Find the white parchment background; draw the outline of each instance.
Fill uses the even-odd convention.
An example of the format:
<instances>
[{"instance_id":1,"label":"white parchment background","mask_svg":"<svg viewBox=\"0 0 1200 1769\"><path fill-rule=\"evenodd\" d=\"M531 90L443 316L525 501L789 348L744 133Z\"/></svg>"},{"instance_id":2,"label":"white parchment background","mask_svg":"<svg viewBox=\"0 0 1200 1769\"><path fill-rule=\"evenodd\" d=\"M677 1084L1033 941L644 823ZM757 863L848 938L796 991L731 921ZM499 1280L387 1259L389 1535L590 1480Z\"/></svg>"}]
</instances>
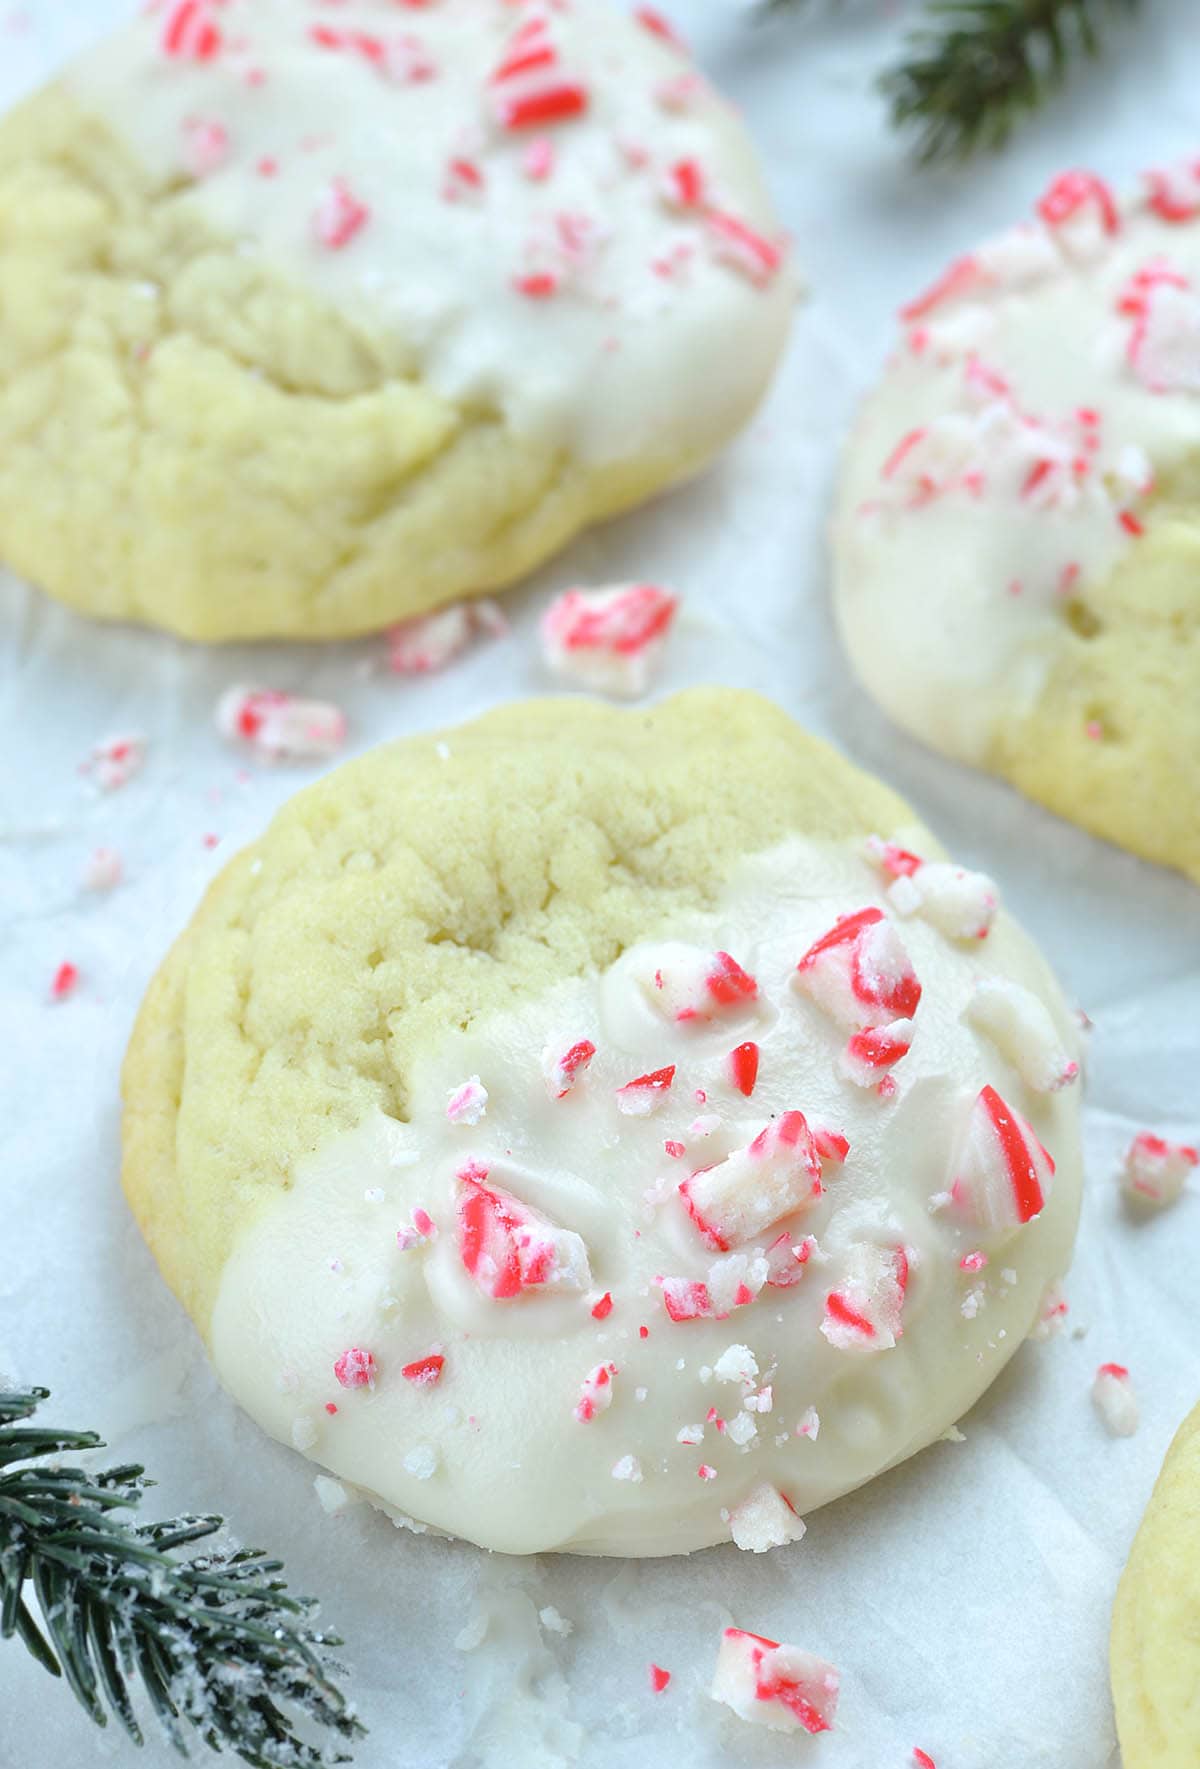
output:
<instances>
[{"instance_id":1,"label":"white parchment background","mask_svg":"<svg viewBox=\"0 0 1200 1769\"><path fill-rule=\"evenodd\" d=\"M1200 28L1193 0L1148 2L1145 21L1001 160L953 174L915 174L884 130L868 73L891 50L897 25L868 0L829 16L755 27L719 0L674 1L704 60L746 110L812 285L776 393L750 434L702 483L584 540L506 601L515 629L438 679L413 685L380 672L381 645L195 651L154 634L94 627L0 577L0 1136L0 1370L53 1387L56 1420L104 1429L115 1459L142 1458L162 1482L151 1501L161 1509L225 1510L243 1538L277 1550L344 1632L370 1737L357 1756L363 1769L821 1765L823 1769L904 1769L918 1743L945 1769L1111 1769L1116 1760L1104 1667L1113 1584L1171 1433L1200 1391L1197 1285L1200 1190L1156 1223L1131 1225L1117 1203L1113 1169L1133 1129L1200 1130L1200 892L1082 835L993 783L942 762L891 729L850 683L829 622L822 534L837 441L888 344L892 310L977 235L1023 212L1054 171L1081 162L1114 177L1200 147ZM242 768L212 732L211 707L224 685L245 678L334 698L350 712L355 749L544 689L532 637L537 611L555 588L637 575L674 582L688 604L663 689L711 679L759 687L908 795L961 859L991 870L1096 1023L1087 1120L1089 1189L1069 1300L1080 1337L1027 1348L964 1423L965 1443L940 1445L862 1493L814 1515L804 1544L763 1558L717 1549L683 1562L510 1561L400 1532L363 1506L327 1520L314 1498L310 1466L267 1440L225 1400L129 1219L118 1189L117 1064L145 980L214 872L308 773ZM812 1742L752 1732L706 1699L719 1628L729 1621L819 1650L842 1668L845 1692L836 1735ZM61 1769L138 1760L120 1737L96 1732L13 1644L0 1650L0 1769ZM17 95L123 8L120 0L31 0L0 14L0 100ZM99 798L76 771L93 740L132 728L150 739L146 772L123 792ZM1088 1404L1092 1370L1108 1358L1131 1365L1144 1416L1132 1441L1108 1440ZM78 889L84 858L100 842L122 850L129 882L108 899ZM84 976L75 1000L50 1007L49 978L68 957ZM539 1630L536 1612L551 1603L575 1624L569 1639ZM649 1694L649 1660L674 1672L666 1694ZM151 1769L176 1760L155 1743L140 1759Z\"/></svg>"}]
</instances>

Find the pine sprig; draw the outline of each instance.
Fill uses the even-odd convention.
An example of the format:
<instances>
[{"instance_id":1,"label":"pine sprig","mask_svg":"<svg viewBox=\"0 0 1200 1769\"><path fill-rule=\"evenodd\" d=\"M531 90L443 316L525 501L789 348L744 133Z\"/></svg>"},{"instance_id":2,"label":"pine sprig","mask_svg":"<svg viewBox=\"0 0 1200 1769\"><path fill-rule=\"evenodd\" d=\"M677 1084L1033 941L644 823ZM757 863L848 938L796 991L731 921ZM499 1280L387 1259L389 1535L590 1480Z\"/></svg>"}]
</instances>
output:
<instances>
[{"instance_id":1,"label":"pine sprig","mask_svg":"<svg viewBox=\"0 0 1200 1769\"><path fill-rule=\"evenodd\" d=\"M94 1474L58 1463L60 1454L103 1447L95 1432L66 1431L20 1422L31 1420L49 1391L0 1392L0 1638L20 1637L45 1670L64 1679L95 1723L105 1725L111 1712L136 1744L144 1743L133 1695L140 1688L166 1736L184 1757L195 1735L217 1751L227 1746L255 1769L310 1769L351 1759L330 1737L350 1743L364 1731L334 1679L342 1668L330 1655L342 1642L329 1631L315 1629L315 1602L288 1593L281 1563L256 1550L227 1547L212 1540L224 1525L218 1516L184 1516L164 1522L135 1524L122 1514L137 1506L149 1484L140 1465L129 1464ZM207 1552L178 1559L179 1550L209 1540ZM325 1740L310 1741L295 1729L297 1720ZM27 1598L36 1598L40 1626Z\"/></svg>"},{"instance_id":2,"label":"pine sprig","mask_svg":"<svg viewBox=\"0 0 1200 1769\"><path fill-rule=\"evenodd\" d=\"M894 125L915 130L915 151L922 162L962 160L982 149L995 150L1004 145L1021 117L1035 110L1064 83L1073 63L1082 55L1098 55L1104 28L1118 13L1135 13L1141 0L930 0L923 22L909 35L905 59L881 76L880 87L889 102Z\"/></svg>"}]
</instances>

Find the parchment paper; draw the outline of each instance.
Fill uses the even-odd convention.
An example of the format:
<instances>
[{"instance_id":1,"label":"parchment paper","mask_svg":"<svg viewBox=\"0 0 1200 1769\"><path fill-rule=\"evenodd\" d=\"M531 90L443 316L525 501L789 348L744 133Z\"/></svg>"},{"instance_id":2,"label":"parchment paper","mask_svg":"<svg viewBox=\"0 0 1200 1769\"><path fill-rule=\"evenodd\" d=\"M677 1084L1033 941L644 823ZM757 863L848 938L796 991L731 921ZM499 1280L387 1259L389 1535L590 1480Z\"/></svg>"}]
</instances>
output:
<instances>
[{"instance_id":1,"label":"parchment paper","mask_svg":"<svg viewBox=\"0 0 1200 1769\"><path fill-rule=\"evenodd\" d=\"M1002 159L952 174L915 174L885 131L869 82L904 20L867 2L756 27L735 4L672 0L704 61L747 112L811 283L784 374L754 429L704 481L582 541L507 600L513 635L481 646L445 676L414 684L386 674L382 643L201 651L153 634L89 625L14 582L0 579L0 1090L0 1370L52 1386L58 1422L104 1429L115 1459L142 1458L160 1481L151 1508L225 1511L242 1539L276 1550L343 1632L370 1738L357 1755L362 1769L821 1765L821 1769L904 1769L918 1744L944 1769L1109 1769L1116 1761L1105 1667L1107 1617L1117 1575L1170 1435L1200 1391L1196 1291L1200 1189L1154 1223L1133 1225L1118 1204L1113 1173L1135 1128L1195 1134L1200 1125L1200 892L1062 824L997 784L943 762L891 729L849 681L827 614L823 532L837 442L890 341L892 310L979 234L1024 212L1053 172L1081 162L1117 179L1200 146L1200 32L1190 0L1162 0ZM681 1562L512 1561L400 1531L364 1505L328 1519L303 1459L271 1443L220 1394L193 1332L146 1253L118 1190L118 1062L143 985L212 874L312 772L248 766L215 736L211 709L224 686L247 678L336 700L351 714L354 750L545 688L532 635L537 612L558 587L637 576L673 582L688 600L661 691L708 679L758 687L906 793L961 859L992 871L1096 1023L1088 1091L1089 1192L1069 1295L1074 1332L1024 1350L964 1424L965 1442L941 1444L854 1497L813 1515L803 1544L759 1558L723 1547ZM706 1697L720 1626L730 1622L820 1651L842 1669L838 1732L813 1742L752 1731ZM115 1731L100 1735L15 1644L0 1649L0 1769L59 1769L139 1760ZM0 100L16 96L123 9L118 0L33 0L0 16ZM1110 1358L1130 1365L1144 1414L1135 1438L1109 1440L1088 1401L1093 1369ZM101 796L77 769L94 740L131 730L150 741L145 772L121 792ZM129 881L109 898L79 890L85 857L100 842L123 852ZM64 958L81 968L79 993L52 1007L48 983ZM649 1693L650 1660L674 1673L664 1695ZM574 1625L569 1637L538 1620L549 1605ZM176 1760L156 1742L139 1759L150 1769Z\"/></svg>"}]
</instances>

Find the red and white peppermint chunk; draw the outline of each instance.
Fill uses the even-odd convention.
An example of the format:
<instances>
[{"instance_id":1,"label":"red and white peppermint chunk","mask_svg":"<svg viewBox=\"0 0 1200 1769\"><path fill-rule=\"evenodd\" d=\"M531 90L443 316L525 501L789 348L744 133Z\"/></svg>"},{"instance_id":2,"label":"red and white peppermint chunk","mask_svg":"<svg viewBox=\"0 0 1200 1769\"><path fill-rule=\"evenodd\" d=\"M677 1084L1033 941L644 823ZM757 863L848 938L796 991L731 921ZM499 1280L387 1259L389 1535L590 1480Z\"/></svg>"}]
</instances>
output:
<instances>
[{"instance_id":1,"label":"red and white peppermint chunk","mask_svg":"<svg viewBox=\"0 0 1200 1769\"><path fill-rule=\"evenodd\" d=\"M1133 1140L1125 1156L1121 1176L1121 1189L1132 1199L1150 1208L1161 1208L1177 1202L1188 1176L1200 1163L1200 1153L1195 1146L1170 1141L1151 1132L1140 1132Z\"/></svg>"},{"instance_id":2,"label":"red and white peppermint chunk","mask_svg":"<svg viewBox=\"0 0 1200 1769\"><path fill-rule=\"evenodd\" d=\"M866 842L867 857L893 882L888 891L888 903L902 916L916 915L950 938L960 941L986 938L999 907L998 887L987 875L944 862L930 862L890 841L872 835Z\"/></svg>"},{"instance_id":3,"label":"red and white peppermint chunk","mask_svg":"<svg viewBox=\"0 0 1200 1769\"><path fill-rule=\"evenodd\" d=\"M802 1112L791 1109L765 1127L745 1148L735 1151L715 1166L693 1174L678 1186L689 1216L711 1247L724 1251L748 1241L780 1219L810 1207L822 1194L820 1156Z\"/></svg>"},{"instance_id":4,"label":"red and white peppermint chunk","mask_svg":"<svg viewBox=\"0 0 1200 1769\"><path fill-rule=\"evenodd\" d=\"M883 1026L865 1029L852 1035L839 1060L839 1072L860 1087L877 1086L886 1073L909 1052L915 1029L912 1019L900 1019Z\"/></svg>"},{"instance_id":5,"label":"red and white peppermint chunk","mask_svg":"<svg viewBox=\"0 0 1200 1769\"><path fill-rule=\"evenodd\" d=\"M1085 170L1070 170L1055 178L1036 206L1038 215L1053 232L1061 248L1069 258L1082 261L1097 258L1108 239L1121 231L1122 220L1117 201L1110 187L1096 175Z\"/></svg>"},{"instance_id":6,"label":"red and white peppermint chunk","mask_svg":"<svg viewBox=\"0 0 1200 1769\"><path fill-rule=\"evenodd\" d=\"M794 983L840 1026L857 1029L887 1025L897 1020L913 1018L921 997L921 987L899 934L880 909L869 907L842 917L810 947L797 966Z\"/></svg>"},{"instance_id":7,"label":"red and white peppermint chunk","mask_svg":"<svg viewBox=\"0 0 1200 1769\"><path fill-rule=\"evenodd\" d=\"M1139 382L1153 394L1200 393L1200 298L1188 284L1175 276L1162 275L1148 285L1142 310L1135 314L1127 351L1130 365Z\"/></svg>"},{"instance_id":8,"label":"red and white peppermint chunk","mask_svg":"<svg viewBox=\"0 0 1200 1769\"><path fill-rule=\"evenodd\" d=\"M724 1630L711 1691L713 1699L731 1708L742 1720L780 1731L799 1731L814 1735L831 1730L836 1713L840 1684L838 1672L831 1664L800 1648L735 1628Z\"/></svg>"},{"instance_id":9,"label":"red and white peppermint chunk","mask_svg":"<svg viewBox=\"0 0 1200 1769\"><path fill-rule=\"evenodd\" d=\"M747 1499L730 1511L729 1519L731 1536L736 1546L745 1551L759 1553L800 1540L806 1532L806 1526L784 1494L768 1483L762 1483L753 1490Z\"/></svg>"},{"instance_id":10,"label":"red and white peppermint chunk","mask_svg":"<svg viewBox=\"0 0 1200 1769\"><path fill-rule=\"evenodd\" d=\"M1146 205L1163 220L1175 224L1187 223L1200 216L1200 159L1192 159L1164 169L1157 169L1146 172L1143 177L1147 187Z\"/></svg>"},{"instance_id":11,"label":"red and white peppermint chunk","mask_svg":"<svg viewBox=\"0 0 1200 1769\"><path fill-rule=\"evenodd\" d=\"M1042 1000L1026 987L999 976L980 980L963 1014L969 1025L986 1035L1027 1085L1040 1094L1054 1092L1078 1080L1079 1063L1068 1054L1049 1011Z\"/></svg>"},{"instance_id":12,"label":"red and white peppermint chunk","mask_svg":"<svg viewBox=\"0 0 1200 1769\"><path fill-rule=\"evenodd\" d=\"M707 237L710 250L717 261L735 270L758 288L768 286L782 267L784 256L781 246L768 238L737 215L718 209L710 209L706 217Z\"/></svg>"},{"instance_id":13,"label":"red and white peppermint chunk","mask_svg":"<svg viewBox=\"0 0 1200 1769\"><path fill-rule=\"evenodd\" d=\"M638 1076L617 1090L616 1101L619 1110L624 1116L641 1117L650 1116L661 1108L673 1083L676 1071L675 1065L669 1065L661 1069Z\"/></svg>"},{"instance_id":14,"label":"red and white peppermint chunk","mask_svg":"<svg viewBox=\"0 0 1200 1769\"><path fill-rule=\"evenodd\" d=\"M325 759L343 747L347 732L347 719L337 706L258 686L234 685L221 696L214 713L217 730L225 739L245 744L263 758L272 761Z\"/></svg>"},{"instance_id":15,"label":"red and white peppermint chunk","mask_svg":"<svg viewBox=\"0 0 1200 1769\"><path fill-rule=\"evenodd\" d=\"M605 1411L611 1406L614 1392L613 1381L618 1372L615 1364L608 1362L596 1365L584 1379L581 1389L580 1398L574 1409L574 1418L581 1423L589 1423L600 1413Z\"/></svg>"},{"instance_id":16,"label":"red and white peppermint chunk","mask_svg":"<svg viewBox=\"0 0 1200 1769\"><path fill-rule=\"evenodd\" d=\"M556 598L543 616L540 631L544 662L554 673L572 682L615 697L634 698L646 692L658 668L679 603L675 594L653 584L635 583L594 590L570 589Z\"/></svg>"},{"instance_id":17,"label":"red and white peppermint chunk","mask_svg":"<svg viewBox=\"0 0 1200 1769\"><path fill-rule=\"evenodd\" d=\"M357 1347L350 1347L339 1355L334 1365L334 1373L339 1384L345 1389L362 1388L374 1388L377 1372L376 1359L371 1351Z\"/></svg>"},{"instance_id":18,"label":"red and white peppermint chunk","mask_svg":"<svg viewBox=\"0 0 1200 1769\"><path fill-rule=\"evenodd\" d=\"M169 57L183 61L204 62L214 60L221 51L223 40L215 9L221 0L175 0L168 7L161 42L163 52Z\"/></svg>"},{"instance_id":19,"label":"red and white peppermint chunk","mask_svg":"<svg viewBox=\"0 0 1200 1769\"><path fill-rule=\"evenodd\" d=\"M344 178L335 178L320 195L313 213L312 223L314 235L318 243L327 250L338 251L347 248L369 222L371 213L369 208L354 192Z\"/></svg>"},{"instance_id":20,"label":"red and white peppermint chunk","mask_svg":"<svg viewBox=\"0 0 1200 1769\"><path fill-rule=\"evenodd\" d=\"M488 100L493 118L503 130L516 131L564 122L586 113L590 99L586 84L565 70L547 18L535 17L522 24L510 39L501 58L488 80Z\"/></svg>"},{"instance_id":21,"label":"red and white peppermint chunk","mask_svg":"<svg viewBox=\"0 0 1200 1769\"><path fill-rule=\"evenodd\" d=\"M827 1293L820 1331L834 1349L854 1353L874 1353L892 1349L903 1334L902 1316L909 1280L909 1258L904 1248L885 1248L869 1241L853 1244L844 1259L844 1274L836 1288Z\"/></svg>"},{"instance_id":22,"label":"red and white peppermint chunk","mask_svg":"<svg viewBox=\"0 0 1200 1769\"><path fill-rule=\"evenodd\" d=\"M566 1046L548 1046L542 1051L541 1065L548 1089L553 1099L563 1099L569 1094L590 1065L596 1053L596 1047L590 1039L580 1039Z\"/></svg>"},{"instance_id":23,"label":"red and white peppermint chunk","mask_svg":"<svg viewBox=\"0 0 1200 1769\"><path fill-rule=\"evenodd\" d=\"M1111 1436L1131 1436L1136 1432L1139 1421L1139 1408L1129 1371L1125 1366L1115 1363L1105 1363L1098 1368L1092 1386L1092 1401Z\"/></svg>"},{"instance_id":24,"label":"red and white peppermint chunk","mask_svg":"<svg viewBox=\"0 0 1200 1769\"><path fill-rule=\"evenodd\" d=\"M810 1262L819 1255L819 1247L815 1237L808 1235L798 1238L785 1230L764 1250L768 1268L767 1284L775 1288L788 1288L801 1281Z\"/></svg>"},{"instance_id":25,"label":"red and white peppermint chunk","mask_svg":"<svg viewBox=\"0 0 1200 1769\"><path fill-rule=\"evenodd\" d=\"M507 621L498 605L486 598L470 602L454 603L431 614L417 616L388 630L388 667L394 673L402 675L421 675L439 672L464 651L476 635L503 636L508 630Z\"/></svg>"},{"instance_id":26,"label":"red and white peppermint chunk","mask_svg":"<svg viewBox=\"0 0 1200 1769\"><path fill-rule=\"evenodd\" d=\"M81 765L81 771L91 777L103 792L121 789L143 768L147 753L147 742L143 736L128 734L103 739L93 746L86 761Z\"/></svg>"},{"instance_id":27,"label":"red and white peppermint chunk","mask_svg":"<svg viewBox=\"0 0 1200 1769\"><path fill-rule=\"evenodd\" d=\"M592 1287L586 1247L580 1235L559 1225L500 1187L488 1183L488 1169L472 1162L460 1172L457 1211L458 1248L462 1264L481 1293L494 1300L512 1300L529 1292L584 1291Z\"/></svg>"},{"instance_id":28,"label":"red and white peppermint chunk","mask_svg":"<svg viewBox=\"0 0 1200 1769\"><path fill-rule=\"evenodd\" d=\"M727 1255L712 1263L704 1280L680 1277L658 1276L654 1281L661 1289L665 1308L670 1320L677 1323L698 1319L725 1320L737 1309L751 1304L771 1277L771 1267L765 1254L754 1251Z\"/></svg>"},{"instance_id":29,"label":"red and white peppermint chunk","mask_svg":"<svg viewBox=\"0 0 1200 1769\"><path fill-rule=\"evenodd\" d=\"M990 1232L1002 1240L1039 1215L1044 1208L1055 1169L1053 1160L1028 1123L989 1085L983 1088L973 1103L951 1167L950 1197L969 1223Z\"/></svg>"},{"instance_id":30,"label":"red and white peppermint chunk","mask_svg":"<svg viewBox=\"0 0 1200 1769\"><path fill-rule=\"evenodd\" d=\"M475 1127L486 1114L489 1096L478 1075L471 1077L450 1092L446 1108L446 1117L450 1123Z\"/></svg>"},{"instance_id":31,"label":"red and white peppermint chunk","mask_svg":"<svg viewBox=\"0 0 1200 1769\"><path fill-rule=\"evenodd\" d=\"M727 1017L743 1011L758 1000L757 981L726 951L713 952L674 943L649 956L635 974L646 997L663 1017L676 1024L708 1023L718 1017Z\"/></svg>"}]
</instances>

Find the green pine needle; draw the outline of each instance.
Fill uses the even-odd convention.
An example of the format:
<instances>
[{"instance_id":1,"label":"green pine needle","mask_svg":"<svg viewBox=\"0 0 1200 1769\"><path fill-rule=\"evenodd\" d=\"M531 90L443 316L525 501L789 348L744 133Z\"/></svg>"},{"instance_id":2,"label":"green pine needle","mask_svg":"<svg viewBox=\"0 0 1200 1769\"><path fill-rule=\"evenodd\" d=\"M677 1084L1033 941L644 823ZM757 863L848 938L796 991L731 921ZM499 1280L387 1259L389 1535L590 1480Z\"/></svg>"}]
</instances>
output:
<instances>
[{"instance_id":1,"label":"green pine needle","mask_svg":"<svg viewBox=\"0 0 1200 1769\"><path fill-rule=\"evenodd\" d=\"M215 1537L224 1519L207 1515L139 1525L118 1514L136 1507L149 1483L139 1465L125 1465L94 1474L58 1463L60 1453L103 1447L98 1435L26 1424L49 1394L42 1389L0 1393L0 1639L18 1636L49 1674L63 1678L95 1723L105 1725L111 1712L136 1745L144 1742L133 1694L139 1689L165 1734L183 1756L196 1735L215 1750L228 1748L256 1769L310 1769L351 1760L331 1739L353 1742L364 1731L334 1679L342 1668L329 1654L342 1643L335 1634L314 1628L316 1604L288 1593L280 1562L258 1551L211 1544L205 1553L177 1559L178 1550ZM325 1742L311 1742L295 1729L298 1720ZM32 1594L40 1614L40 1626L28 1599Z\"/></svg>"},{"instance_id":2,"label":"green pine needle","mask_svg":"<svg viewBox=\"0 0 1200 1769\"><path fill-rule=\"evenodd\" d=\"M1083 54L1094 56L1100 51L1103 27L1118 13L1134 13L1141 0L930 0L924 19L909 36L905 59L882 76L880 83L896 126L915 130L915 151L921 162L961 161L980 150L996 150L1006 143L1019 119L1040 107L1064 83L1073 64Z\"/></svg>"}]
</instances>

